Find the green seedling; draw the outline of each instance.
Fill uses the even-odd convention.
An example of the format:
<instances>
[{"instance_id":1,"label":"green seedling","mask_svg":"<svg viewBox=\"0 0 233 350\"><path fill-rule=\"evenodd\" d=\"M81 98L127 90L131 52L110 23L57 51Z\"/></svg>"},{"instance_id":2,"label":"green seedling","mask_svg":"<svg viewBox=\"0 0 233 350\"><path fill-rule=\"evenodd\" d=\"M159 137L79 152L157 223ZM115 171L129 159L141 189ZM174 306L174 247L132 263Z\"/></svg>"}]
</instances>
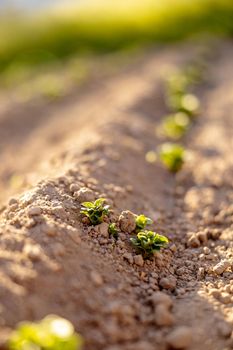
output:
<instances>
[{"instance_id":1,"label":"green seedling","mask_svg":"<svg viewBox=\"0 0 233 350\"><path fill-rule=\"evenodd\" d=\"M174 173L178 172L182 167L184 163L185 157L185 152L184 148L180 145L171 143L166 143L161 146L159 155L162 162L167 168L170 171Z\"/></svg>"},{"instance_id":2,"label":"green seedling","mask_svg":"<svg viewBox=\"0 0 233 350\"><path fill-rule=\"evenodd\" d=\"M172 115L167 116L162 123L161 127L162 131L163 134L168 137L174 139L178 139L182 137L187 131L190 125L190 120L188 116L184 113L180 112Z\"/></svg>"},{"instance_id":3,"label":"green seedling","mask_svg":"<svg viewBox=\"0 0 233 350\"><path fill-rule=\"evenodd\" d=\"M178 108L180 111L185 113L189 115L190 116L192 116L197 113L200 105L199 99L194 95L192 94L184 94L180 99Z\"/></svg>"},{"instance_id":4,"label":"green seedling","mask_svg":"<svg viewBox=\"0 0 233 350\"><path fill-rule=\"evenodd\" d=\"M92 202L83 202L82 205L80 213L85 215L90 221L92 225L96 225L102 223L104 219L104 217L109 215L109 205L104 205L104 202L107 200L104 198L100 198Z\"/></svg>"},{"instance_id":5,"label":"green seedling","mask_svg":"<svg viewBox=\"0 0 233 350\"><path fill-rule=\"evenodd\" d=\"M111 223L110 225L109 223L108 232L110 236L111 237L112 237L116 239L118 239L118 230L116 224L117 223Z\"/></svg>"},{"instance_id":6,"label":"green seedling","mask_svg":"<svg viewBox=\"0 0 233 350\"><path fill-rule=\"evenodd\" d=\"M136 231L140 231L144 229L147 225L151 225L153 223L152 219L151 219L147 217L143 214L136 216Z\"/></svg>"},{"instance_id":7,"label":"green seedling","mask_svg":"<svg viewBox=\"0 0 233 350\"><path fill-rule=\"evenodd\" d=\"M67 320L54 315L49 315L41 321L36 323L28 322L24 322L19 324L16 330L12 332L10 336L9 343L9 350L80 350L82 345L82 340L81 336L75 333L73 325Z\"/></svg>"},{"instance_id":8,"label":"green seedling","mask_svg":"<svg viewBox=\"0 0 233 350\"><path fill-rule=\"evenodd\" d=\"M138 252L142 253L142 255L146 258L153 256L154 253L167 245L168 241L168 239L164 236L152 231L143 230L139 232L135 238L130 238L131 242Z\"/></svg>"}]
</instances>

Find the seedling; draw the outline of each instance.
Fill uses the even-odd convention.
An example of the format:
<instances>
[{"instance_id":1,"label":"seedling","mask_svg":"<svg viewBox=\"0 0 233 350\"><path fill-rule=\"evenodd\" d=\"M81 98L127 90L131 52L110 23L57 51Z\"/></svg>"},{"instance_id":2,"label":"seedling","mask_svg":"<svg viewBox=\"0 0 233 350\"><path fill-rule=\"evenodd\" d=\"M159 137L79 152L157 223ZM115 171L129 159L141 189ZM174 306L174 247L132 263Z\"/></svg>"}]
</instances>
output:
<instances>
[{"instance_id":1,"label":"seedling","mask_svg":"<svg viewBox=\"0 0 233 350\"><path fill-rule=\"evenodd\" d=\"M75 333L73 325L67 320L53 315L49 315L41 321L37 323L27 322L20 323L16 330L12 332L9 341L9 349L12 350L80 350L82 343L82 338L76 333Z\"/></svg>"},{"instance_id":2,"label":"seedling","mask_svg":"<svg viewBox=\"0 0 233 350\"><path fill-rule=\"evenodd\" d=\"M170 138L177 139L181 138L187 131L190 125L190 120L188 116L184 113L180 112L168 116L165 118L162 124L162 131L164 135Z\"/></svg>"},{"instance_id":3,"label":"seedling","mask_svg":"<svg viewBox=\"0 0 233 350\"><path fill-rule=\"evenodd\" d=\"M85 215L90 221L92 225L96 225L102 223L104 219L105 216L109 215L109 205L104 205L104 202L107 200L104 198L100 198L92 202L83 202L82 205L80 213Z\"/></svg>"},{"instance_id":4,"label":"seedling","mask_svg":"<svg viewBox=\"0 0 233 350\"><path fill-rule=\"evenodd\" d=\"M160 158L162 162L168 169L169 170L174 173L178 172L182 167L184 163L185 157L185 152L184 148L180 145L171 143L165 143L161 146L160 151Z\"/></svg>"},{"instance_id":5,"label":"seedling","mask_svg":"<svg viewBox=\"0 0 233 350\"><path fill-rule=\"evenodd\" d=\"M152 231L143 230L139 232L135 238L130 239L132 243L138 252L142 253L142 255L146 258L153 256L154 253L167 245L168 241L167 237L164 236Z\"/></svg>"},{"instance_id":6,"label":"seedling","mask_svg":"<svg viewBox=\"0 0 233 350\"><path fill-rule=\"evenodd\" d=\"M140 231L144 229L147 225L151 225L153 223L152 219L151 219L147 217L143 214L136 216L136 231Z\"/></svg>"},{"instance_id":7,"label":"seedling","mask_svg":"<svg viewBox=\"0 0 233 350\"><path fill-rule=\"evenodd\" d=\"M118 230L116 224L117 223L111 223L110 225L109 223L108 231L109 235L116 239L118 239Z\"/></svg>"}]
</instances>

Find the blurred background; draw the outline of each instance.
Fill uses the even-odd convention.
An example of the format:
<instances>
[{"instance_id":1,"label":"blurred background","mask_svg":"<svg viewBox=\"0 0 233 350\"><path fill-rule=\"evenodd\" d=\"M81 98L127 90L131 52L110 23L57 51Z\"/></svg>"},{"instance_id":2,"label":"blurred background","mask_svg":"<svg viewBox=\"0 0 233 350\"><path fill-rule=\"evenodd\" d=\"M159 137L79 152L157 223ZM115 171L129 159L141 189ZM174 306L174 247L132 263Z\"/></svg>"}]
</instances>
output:
<instances>
[{"instance_id":1,"label":"blurred background","mask_svg":"<svg viewBox=\"0 0 233 350\"><path fill-rule=\"evenodd\" d=\"M114 55L131 57L151 46L167 45L184 39L193 41L209 37L229 36L233 35L233 0L119 0L114 2L105 0L0 0L0 91L17 90L17 96L24 100L30 99L31 94L39 94L52 98L56 98L63 94L75 84L81 84L91 72L91 68L95 62L103 62L105 58Z\"/></svg>"}]
</instances>

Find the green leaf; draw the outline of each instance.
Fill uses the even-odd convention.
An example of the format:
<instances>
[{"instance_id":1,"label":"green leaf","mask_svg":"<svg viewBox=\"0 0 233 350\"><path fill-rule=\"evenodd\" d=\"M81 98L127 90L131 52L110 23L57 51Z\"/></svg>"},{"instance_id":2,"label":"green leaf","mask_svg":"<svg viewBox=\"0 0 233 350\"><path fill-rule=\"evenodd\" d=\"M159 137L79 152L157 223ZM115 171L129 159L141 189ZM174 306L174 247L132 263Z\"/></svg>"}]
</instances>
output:
<instances>
[{"instance_id":1,"label":"green leaf","mask_svg":"<svg viewBox=\"0 0 233 350\"><path fill-rule=\"evenodd\" d=\"M155 251L160 250L160 248L164 247L167 245L168 241L167 237L160 235L155 232L151 231L143 230L139 232L138 232L137 236L130 239L131 243L134 245L137 250L141 252L144 256L145 257L149 257L154 254L152 253Z\"/></svg>"}]
</instances>

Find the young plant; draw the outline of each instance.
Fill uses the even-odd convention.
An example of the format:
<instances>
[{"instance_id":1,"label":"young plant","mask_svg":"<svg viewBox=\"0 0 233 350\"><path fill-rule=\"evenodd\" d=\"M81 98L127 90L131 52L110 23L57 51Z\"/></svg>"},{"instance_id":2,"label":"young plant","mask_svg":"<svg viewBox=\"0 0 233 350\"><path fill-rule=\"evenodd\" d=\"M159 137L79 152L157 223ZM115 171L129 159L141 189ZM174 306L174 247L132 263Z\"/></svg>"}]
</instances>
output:
<instances>
[{"instance_id":1,"label":"young plant","mask_svg":"<svg viewBox=\"0 0 233 350\"><path fill-rule=\"evenodd\" d=\"M160 250L161 248L166 246L168 242L168 239L164 236L152 231L143 230L139 232L135 238L130 239L132 243L138 252L142 253L142 255L146 258L152 256L155 252Z\"/></svg>"},{"instance_id":2,"label":"young plant","mask_svg":"<svg viewBox=\"0 0 233 350\"><path fill-rule=\"evenodd\" d=\"M147 217L143 214L136 216L136 231L140 231L144 229L147 225L151 225L153 222L150 218Z\"/></svg>"},{"instance_id":3,"label":"young plant","mask_svg":"<svg viewBox=\"0 0 233 350\"><path fill-rule=\"evenodd\" d=\"M187 131L190 125L190 120L188 116L184 113L180 112L167 116L162 123L162 133L166 136L173 139L178 139L182 137Z\"/></svg>"},{"instance_id":4,"label":"young plant","mask_svg":"<svg viewBox=\"0 0 233 350\"><path fill-rule=\"evenodd\" d=\"M49 315L41 321L36 323L28 322L24 322L19 324L16 330L12 332L9 341L9 350L77 350L81 350L82 340L81 336L75 333L73 325L67 320L54 315Z\"/></svg>"},{"instance_id":5,"label":"young plant","mask_svg":"<svg viewBox=\"0 0 233 350\"><path fill-rule=\"evenodd\" d=\"M184 148L180 145L171 143L166 143L161 146L159 155L162 162L168 169L169 170L174 173L178 172L182 167L184 163L185 157L185 152Z\"/></svg>"},{"instance_id":6,"label":"young plant","mask_svg":"<svg viewBox=\"0 0 233 350\"><path fill-rule=\"evenodd\" d=\"M118 230L116 224L117 223L110 223L108 227L108 232L110 237L112 237L117 240L118 238Z\"/></svg>"},{"instance_id":7,"label":"young plant","mask_svg":"<svg viewBox=\"0 0 233 350\"><path fill-rule=\"evenodd\" d=\"M92 202L83 202L82 205L80 213L85 215L90 221L92 225L96 225L102 223L104 219L105 216L109 215L109 205L104 205L104 202L107 200L104 198L100 198Z\"/></svg>"}]
</instances>

